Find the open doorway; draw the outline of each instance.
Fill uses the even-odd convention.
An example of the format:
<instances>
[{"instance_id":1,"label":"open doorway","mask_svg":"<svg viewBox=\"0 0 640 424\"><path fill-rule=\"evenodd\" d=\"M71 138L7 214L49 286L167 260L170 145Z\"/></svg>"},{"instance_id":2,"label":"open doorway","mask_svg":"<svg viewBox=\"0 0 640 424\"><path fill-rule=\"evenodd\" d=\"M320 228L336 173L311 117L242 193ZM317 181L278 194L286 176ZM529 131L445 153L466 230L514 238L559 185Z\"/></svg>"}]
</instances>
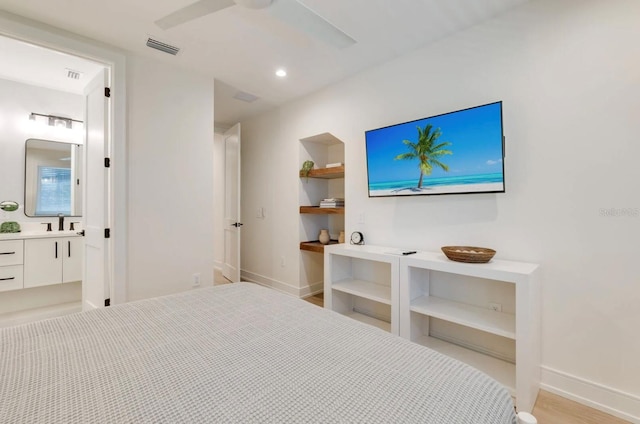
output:
<instances>
[{"instance_id":1,"label":"open doorway","mask_svg":"<svg viewBox=\"0 0 640 424\"><path fill-rule=\"evenodd\" d=\"M3 136L0 140L0 198L15 201L20 207L10 215L4 210L0 219L18 223L20 232L0 233L0 250L7 250L6 261L0 263L0 278L6 277L10 284L0 285L0 326L13 325L87 309L87 280L100 286L92 296L102 300L95 307L102 307L110 292L109 257L110 247L104 229L109 227L110 195L104 191L109 185L108 177L104 175L104 158L108 158L110 118L108 106L94 113L88 110L91 88L95 91L96 79L100 81L100 97L106 96L104 87L108 86L110 66L73 55L6 37L0 36L0 113ZM80 233L87 228L88 216L96 216L94 202L88 205L87 193L100 193L102 213L98 218L102 239L97 243L102 249L99 255L87 254L87 243ZM88 133L94 138L99 128L99 143L89 142ZM106 121L96 124L95 114L102 115ZM96 269L103 270L97 278L94 274ZM86 260L92 260L93 266L86 266ZM102 178L90 177L102 173ZM89 153L94 160L86 160ZM87 132L87 125L94 126Z\"/></svg>"}]
</instances>

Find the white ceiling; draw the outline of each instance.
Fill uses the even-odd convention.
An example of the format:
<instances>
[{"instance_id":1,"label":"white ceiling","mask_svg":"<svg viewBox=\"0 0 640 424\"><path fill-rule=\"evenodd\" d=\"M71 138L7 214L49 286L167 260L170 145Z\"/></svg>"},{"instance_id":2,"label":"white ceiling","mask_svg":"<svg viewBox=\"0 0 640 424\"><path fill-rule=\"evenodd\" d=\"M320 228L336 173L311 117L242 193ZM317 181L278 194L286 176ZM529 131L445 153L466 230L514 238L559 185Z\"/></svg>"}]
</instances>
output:
<instances>
[{"instance_id":1,"label":"white ceiling","mask_svg":"<svg viewBox=\"0 0 640 424\"><path fill-rule=\"evenodd\" d=\"M252 10L236 5L163 31L153 22L193 2L196 0L0 0L1 9L135 52L216 77L215 111L217 125L225 126L293 99L315 91L367 68L386 61L483 21L523 3L528 0L274 0L278 2L299 1L355 39L358 43L343 49L335 48L294 28L273 16L274 5L263 10ZM145 43L148 36L181 48L176 57L147 48ZM232 98L238 90L257 95L260 99L250 104ZM285 67L289 74L284 80L273 74L278 67Z\"/></svg>"},{"instance_id":2,"label":"white ceiling","mask_svg":"<svg viewBox=\"0 0 640 424\"><path fill-rule=\"evenodd\" d=\"M78 57L58 52L9 38L0 36L0 78L72 93L82 94L84 88L104 66ZM80 79L72 79L67 76L67 69L77 71L81 73Z\"/></svg>"}]
</instances>

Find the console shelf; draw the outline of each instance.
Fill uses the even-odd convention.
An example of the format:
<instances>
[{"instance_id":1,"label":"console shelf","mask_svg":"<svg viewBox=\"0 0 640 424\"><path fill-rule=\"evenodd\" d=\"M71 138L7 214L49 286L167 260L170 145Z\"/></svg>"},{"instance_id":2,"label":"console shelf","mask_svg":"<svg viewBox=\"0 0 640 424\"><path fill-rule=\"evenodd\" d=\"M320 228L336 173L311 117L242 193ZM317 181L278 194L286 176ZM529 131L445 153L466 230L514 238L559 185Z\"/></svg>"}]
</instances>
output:
<instances>
[{"instance_id":1,"label":"console shelf","mask_svg":"<svg viewBox=\"0 0 640 424\"><path fill-rule=\"evenodd\" d=\"M376 327L387 332L391 332L391 323L389 322L360 313L353 311L344 313L344 315L353 319L360 322Z\"/></svg>"},{"instance_id":2,"label":"console shelf","mask_svg":"<svg viewBox=\"0 0 640 424\"><path fill-rule=\"evenodd\" d=\"M493 260L485 264L470 264L451 261L439 252L420 252L406 256L400 255L398 249L374 246L341 245L325 247L324 267L325 307L366 323L388 329L393 333L462 361L490 375L509 389L519 410L531 411L536 399L540 383L540 288L537 279L537 264L499 260ZM364 308L360 301L374 302L386 308ZM387 311L385 316L377 311Z\"/></svg>"},{"instance_id":3,"label":"console shelf","mask_svg":"<svg viewBox=\"0 0 640 424\"><path fill-rule=\"evenodd\" d=\"M324 293L325 307L363 322L369 323L397 335L399 334L399 301L398 297L399 289L398 272L399 258L385 253L384 249L373 246L362 246L343 244L325 247L324 274Z\"/></svg>"},{"instance_id":4,"label":"console shelf","mask_svg":"<svg viewBox=\"0 0 640 424\"><path fill-rule=\"evenodd\" d=\"M465 326L494 334L515 340L516 336L515 327L515 315L506 313L499 312L476 306L431 296L422 296L411 301L410 310L425 315L434 317Z\"/></svg>"},{"instance_id":5,"label":"console shelf","mask_svg":"<svg viewBox=\"0 0 640 424\"><path fill-rule=\"evenodd\" d=\"M515 364L481 353L432 337L423 335L412 340L417 343L459 360L472 366L486 373L508 388L512 396L516 397L516 378L516 368Z\"/></svg>"},{"instance_id":6,"label":"console shelf","mask_svg":"<svg viewBox=\"0 0 640 424\"><path fill-rule=\"evenodd\" d=\"M332 283L332 290L335 290L372 300L377 302L389 305L391 304L391 287L380 284L378 284L368 281L352 279L348 279Z\"/></svg>"}]
</instances>

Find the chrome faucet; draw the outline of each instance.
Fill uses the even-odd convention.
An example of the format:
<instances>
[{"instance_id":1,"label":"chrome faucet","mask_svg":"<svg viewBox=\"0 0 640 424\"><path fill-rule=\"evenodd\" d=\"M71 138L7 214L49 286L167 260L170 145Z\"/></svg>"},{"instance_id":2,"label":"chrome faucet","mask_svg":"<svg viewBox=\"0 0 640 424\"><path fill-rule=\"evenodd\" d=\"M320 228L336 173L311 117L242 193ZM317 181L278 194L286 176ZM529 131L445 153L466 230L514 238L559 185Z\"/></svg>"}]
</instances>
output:
<instances>
[{"instance_id":1,"label":"chrome faucet","mask_svg":"<svg viewBox=\"0 0 640 424\"><path fill-rule=\"evenodd\" d=\"M64 215L62 214L58 214L58 224L59 222L58 229L59 231L63 231L64 229Z\"/></svg>"}]
</instances>

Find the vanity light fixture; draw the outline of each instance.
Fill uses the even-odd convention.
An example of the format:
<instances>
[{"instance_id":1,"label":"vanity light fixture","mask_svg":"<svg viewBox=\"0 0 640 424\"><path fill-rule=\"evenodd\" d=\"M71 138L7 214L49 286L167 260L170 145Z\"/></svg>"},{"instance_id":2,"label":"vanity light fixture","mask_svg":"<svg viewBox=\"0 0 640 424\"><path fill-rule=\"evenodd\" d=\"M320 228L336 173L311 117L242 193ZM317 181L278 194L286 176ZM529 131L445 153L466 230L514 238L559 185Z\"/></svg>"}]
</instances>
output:
<instances>
[{"instance_id":1,"label":"vanity light fixture","mask_svg":"<svg viewBox=\"0 0 640 424\"><path fill-rule=\"evenodd\" d=\"M35 113L32 112L29 116L29 120L35 122L37 121L37 117L42 117L46 118L49 126L57 127L62 128L72 129L74 123L72 122L83 123L83 121L76 120L69 118L51 115L47 115Z\"/></svg>"},{"instance_id":2,"label":"vanity light fixture","mask_svg":"<svg viewBox=\"0 0 640 424\"><path fill-rule=\"evenodd\" d=\"M49 126L52 126L60 128L66 128L71 129L72 127L72 122L70 119L66 119L51 117L49 117Z\"/></svg>"}]
</instances>

